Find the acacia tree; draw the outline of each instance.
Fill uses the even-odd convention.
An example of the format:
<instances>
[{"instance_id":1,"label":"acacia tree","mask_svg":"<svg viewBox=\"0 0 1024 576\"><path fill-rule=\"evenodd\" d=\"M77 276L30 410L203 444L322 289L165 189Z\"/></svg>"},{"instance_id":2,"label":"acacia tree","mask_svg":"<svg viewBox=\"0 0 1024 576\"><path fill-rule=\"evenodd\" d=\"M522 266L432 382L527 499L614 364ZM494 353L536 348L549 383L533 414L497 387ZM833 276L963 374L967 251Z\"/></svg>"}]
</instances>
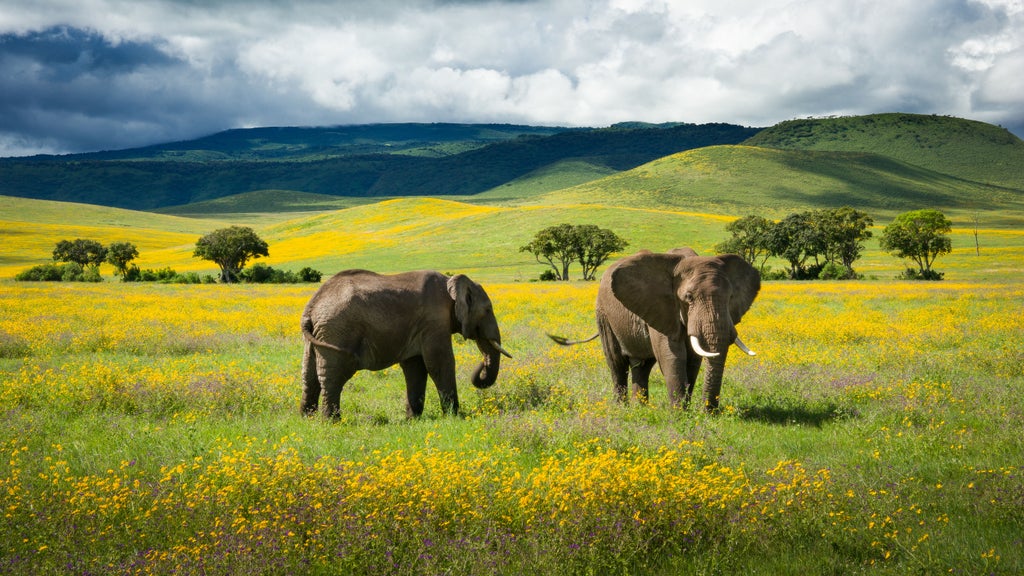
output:
<instances>
[{"instance_id":1,"label":"acacia tree","mask_svg":"<svg viewBox=\"0 0 1024 576\"><path fill-rule=\"evenodd\" d=\"M820 234L822 254L826 263L838 264L846 268L841 277L855 278L856 274L852 267L853 262L859 259L864 249L864 241L872 236L872 232L868 229L873 223L873 219L866 213L849 207L834 209L823 209L812 212L811 219Z\"/></svg>"},{"instance_id":2,"label":"acacia tree","mask_svg":"<svg viewBox=\"0 0 1024 576\"><path fill-rule=\"evenodd\" d=\"M951 240L947 235L951 230L952 223L939 210L923 209L899 214L883 231L880 241L881 248L900 258L908 258L918 265L918 271L908 268L906 276L912 278L939 280L943 275L931 269L937 256L952 252Z\"/></svg>"},{"instance_id":3,"label":"acacia tree","mask_svg":"<svg viewBox=\"0 0 1024 576\"><path fill-rule=\"evenodd\" d=\"M559 225L546 228L538 232L530 242L519 248L520 252L528 252L534 255L537 262L542 264L547 263L554 272L556 279L561 280L568 280L568 269L575 256L573 245L574 227L570 224L564 223Z\"/></svg>"},{"instance_id":4,"label":"acacia tree","mask_svg":"<svg viewBox=\"0 0 1024 576\"><path fill-rule=\"evenodd\" d=\"M102 244L94 240L76 239L72 241L62 240L58 242L52 254L54 261L63 262L75 262L83 267L90 266L94 272L98 270L99 265L105 261L107 250Z\"/></svg>"},{"instance_id":5,"label":"acacia tree","mask_svg":"<svg viewBox=\"0 0 1024 576\"><path fill-rule=\"evenodd\" d=\"M256 258L269 255L267 243L258 237L251 227L232 226L228 228L219 229L200 238L197 242L193 256L215 262L221 269L220 281L224 283L238 282L240 272L250 258Z\"/></svg>"},{"instance_id":6,"label":"acacia tree","mask_svg":"<svg viewBox=\"0 0 1024 576\"><path fill-rule=\"evenodd\" d=\"M606 261L610 255L623 249L629 244L610 230L600 228L594 225L575 225L565 223L543 229L536 234L530 243L521 247L519 251L532 253L539 263L550 265L557 280L569 280L569 268L572 262L577 261L583 269L583 279L588 280L594 279L596 268Z\"/></svg>"},{"instance_id":7,"label":"acacia tree","mask_svg":"<svg viewBox=\"0 0 1024 576\"><path fill-rule=\"evenodd\" d=\"M609 229L602 229L594 225L580 225L575 227L575 248L577 262L582 266L582 276L584 280L594 280L597 268L602 264L614 253L622 251L629 243Z\"/></svg>"},{"instance_id":8,"label":"acacia tree","mask_svg":"<svg viewBox=\"0 0 1024 576\"><path fill-rule=\"evenodd\" d=\"M817 276L817 271L808 270L807 261L813 257L817 268L819 268L818 255L822 253L823 242L820 231L814 224L811 212L792 213L772 226L766 236L766 245L772 256L781 257L790 264L789 275L791 279L800 279Z\"/></svg>"},{"instance_id":9,"label":"acacia tree","mask_svg":"<svg viewBox=\"0 0 1024 576\"><path fill-rule=\"evenodd\" d=\"M108 248L106 258L106 262L114 266L117 273L124 281L128 272L128 266L139 254L137 249L131 242L112 242Z\"/></svg>"},{"instance_id":10,"label":"acacia tree","mask_svg":"<svg viewBox=\"0 0 1024 576\"><path fill-rule=\"evenodd\" d=\"M715 251L719 254L732 253L740 255L745 260L763 273L765 264L771 253L768 240L774 223L766 218L756 215L749 215L733 221L726 225L726 231L730 232L732 236L727 240L715 246Z\"/></svg>"}]
</instances>

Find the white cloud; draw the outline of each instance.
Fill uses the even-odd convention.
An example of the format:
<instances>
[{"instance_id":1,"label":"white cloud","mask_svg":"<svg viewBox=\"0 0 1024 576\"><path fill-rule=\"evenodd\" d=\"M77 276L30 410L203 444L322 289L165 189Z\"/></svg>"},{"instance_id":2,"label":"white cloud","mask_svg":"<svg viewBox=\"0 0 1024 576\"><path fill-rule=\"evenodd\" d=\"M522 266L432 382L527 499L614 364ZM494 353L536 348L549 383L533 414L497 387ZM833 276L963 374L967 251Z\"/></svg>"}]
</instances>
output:
<instances>
[{"instance_id":1,"label":"white cloud","mask_svg":"<svg viewBox=\"0 0 1024 576\"><path fill-rule=\"evenodd\" d=\"M27 82L0 81L0 113L0 135L6 150L52 148L65 151L133 145L170 138L184 138L239 125L335 124L386 121L488 121L599 126L625 120L706 122L719 121L765 126L794 116L895 111L948 114L981 119L1024 130L1024 112L1019 105L1024 44L1024 0L687 0L539 0L493 1L397 0L334 2L143 0L13 0L0 9L0 76L37 67ZM56 46L14 42L23 53L5 56L3 41L59 26L93 32L110 45L81 47L117 55L148 47L169 57L169 62L130 61L129 65L61 80L42 51ZM108 141L71 131L68 138L32 118L62 116L110 128ZM23 102L39 99L29 89L43 94L84 89L39 114L30 114ZM104 106L91 77L118 91L116 111Z\"/></svg>"}]
</instances>

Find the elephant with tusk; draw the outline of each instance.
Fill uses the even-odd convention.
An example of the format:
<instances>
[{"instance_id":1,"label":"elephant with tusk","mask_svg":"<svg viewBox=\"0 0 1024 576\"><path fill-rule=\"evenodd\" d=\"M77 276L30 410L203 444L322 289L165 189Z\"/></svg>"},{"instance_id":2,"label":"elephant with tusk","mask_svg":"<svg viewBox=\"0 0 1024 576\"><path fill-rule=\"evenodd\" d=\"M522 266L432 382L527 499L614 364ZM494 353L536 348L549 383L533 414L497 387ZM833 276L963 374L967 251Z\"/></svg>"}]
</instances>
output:
<instances>
[{"instance_id":1,"label":"elephant with tusk","mask_svg":"<svg viewBox=\"0 0 1024 576\"><path fill-rule=\"evenodd\" d=\"M324 398L323 412L327 417L338 418L342 387L359 369L378 370L399 364L406 380L407 416L416 418L423 413L427 377L434 381L444 414L457 414L459 407L456 385L452 335L458 333L476 343L484 357L472 374L471 381L476 388L487 388L494 384L498 375L501 355L512 357L502 346L500 332L490 299L482 287L464 275L446 276L434 271L420 271L383 275L364 270L346 270L328 279L307 303L300 320L305 346L302 367L303 384L302 413L309 415L317 413L321 394Z\"/></svg>"},{"instance_id":2,"label":"elephant with tusk","mask_svg":"<svg viewBox=\"0 0 1024 576\"><path fill-rule=\"evenodd\" d=\"M760 290L760 276L757 270L739 256L730 254L704 258L688 247L664 253L641 252L621 260L609 267L602 277L596 304L597 335L582 341L570 341L564 338L552 336L555 341L564 345L588 341L600 336L605 358L611 372L617 399L626 402L628 375L632 378L632 395L647 402L649 374L656 362L666 379L670 404L688 406L702 361L706 364L704 379L704 408L708 411L717 411L724 368L729 348L733 344L748 355L755 355L739 338L736 327Z\"/></svg>"}]
</instances>

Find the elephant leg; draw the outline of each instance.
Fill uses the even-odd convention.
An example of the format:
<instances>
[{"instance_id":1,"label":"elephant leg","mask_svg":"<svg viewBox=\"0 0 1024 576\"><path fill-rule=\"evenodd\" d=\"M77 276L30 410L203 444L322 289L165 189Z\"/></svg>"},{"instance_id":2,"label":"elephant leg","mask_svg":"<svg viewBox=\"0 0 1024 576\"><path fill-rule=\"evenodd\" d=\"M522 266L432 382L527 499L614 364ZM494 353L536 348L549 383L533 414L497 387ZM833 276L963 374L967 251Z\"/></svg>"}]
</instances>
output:
<instances>
[{"instance_id":1,"label":"elephant leg","mask_svg":"<svg viewBox=\"0 0 1024 576\"><path fill-rule=\"evenodd\" d=\"M654 358L646 359L633 359L630 363L630 371L632 383L632 397L643 404L649 403L649 377L652 369L656 362Z\"/></svg>"},{"instance_id":2,"label":"elephant leg","mask_svg":"<svg viewBox=\"0 0 1024 576\"><path fill-rule=\"evenodd\" d=\"M317 371L317 366L316 351L311 343L306 342L303 356L302 365L303 391L301 408L302 414L309 416L316 414L319 404L319 400L321 392L321 385Z\"/></svg>"},{"instance_id":3,"label":"elephant leg","mask_svg":"<svg viewBox=\"0 0 1024 576\"><path fill-rule=\"evenodd\" d=\"M692 396L695 385L698 379L699 371L701 367L702 358L695 353L690 352L687 358L686 367L686 380L683 391L683 406L688 407Z\"/></svg>"},{"instance_id":4,"label":"elephant leg","mask_svg":"<svg viewBox=\"0 0 1024 576\"><path fill-rule=\"evenodd\" d=\"M668 399L670 406L687 408L690 399L689 394L692 390L692 381L688 381L688 356L685 340L672 339L652 330L651 335L652 348L666 383Z\"/></svg>"},{"instance_id":5,"label":"elephant leg","mask_svg":"<svg viewBox=\"0 0 1024 576\"><path fill-rule=\"evenodd\" d=\"M317 374L322 387L322 393L324 397L323 413L326 418L337 419L340 415L340 396L344 385L356 373L355 363L351 361L347 362L342 353L336 351L320 348L316 349L317 362Z\"/></svg>"},{"instance_id":6,"label":"elephant leg","mask_svg":"<svg viewBox=\"0 0 1024 576\"><path fill-rule=\"evenodd\" d=\"M426 365L422 356L419 356L400 362L400 365L405 377L407 390L407 417L411 418L421 416L424 408L426 384L428 376Z\"/></svg>"},{"instance_id":7,"label":"elephant leg","mask_svg":"<svg viewBox=\"0 0 1024 576\"><path fill-rule=\"evenodd\" d=\"M599 332L601 337L602 347L607 365L611 373L616 400L622 403L628 402L628 383L629 361L624 355L619 344L611 330L605 325L599 323Z\"/></svg>"},{"instance_id":8,"label":"elephant leg","mask_svg":"<svg viewBox=\"0 0 1024 576\"><path fill-rule=\"evenodd\" d=\"M443 414L458 414L459 406L455 375L455 362L450 340L445 345L441 344L424 351L423 358L427 372L437 388Z\"/></svg>"}]
</instances>

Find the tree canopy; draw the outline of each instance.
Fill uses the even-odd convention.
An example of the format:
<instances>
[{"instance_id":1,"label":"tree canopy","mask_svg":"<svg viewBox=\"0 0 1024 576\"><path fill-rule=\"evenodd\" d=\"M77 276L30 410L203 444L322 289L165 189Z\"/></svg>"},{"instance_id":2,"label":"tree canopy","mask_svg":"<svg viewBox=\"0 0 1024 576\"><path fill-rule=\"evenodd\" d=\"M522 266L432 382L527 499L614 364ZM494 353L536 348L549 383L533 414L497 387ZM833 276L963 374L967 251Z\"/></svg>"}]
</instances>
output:
<instances>
[{"instance_id":1,"label":"tree canopy","mask_svg":"<svg viewBox=\"0 0 1024 576\"><path fill-rule=\"evenodd\" d=\"M218 229L200 238L197 242L193 256L215 262L221 269L220 281L226 283L238 282L240 272L250 258L256 258L269 255L268 246L250 227L232 226L227 228Z\"/></svg>"},{"instance_id":2,"label":"tree canopy","mask_svg":"<svg viewBox=\"0 0 1024 576\"><path fill-rule=\"evenodd\" d=\"M121 276L125 281L128 271L128 266L139 254L136 246L129 242L124 242L114 242L110 244L107 250L106 261L116 269L117 274Z\"/></svg>"},{"instance_id":3,"label":"tree canopy","mask_svg":"<svg viewBox=\"0 0 1024 576\"><path fill-rule=\"evenodd\" d=\"M770 256L784 259L790 265L787 274L791 279L814 278L853 278L857 276L851 265L863 254L865 240L873 236L869 228L874 221L866 213L849 207L833 209L819 209L790 214L777 223L755 215L745 216L725 226L732 236L715 247L718 253L737 253L764 273L764 264Z\"/></svg>"},{"instance_id":4,"label":"tree canopy","mask_svg":"<svg viewBox=\"0 0 1024 576\"><path fill-rule=\"evenodd\" d=\"M769 234L774 226L773 222L759 215L748 215L733 221L726 225L726 230L731 233L731 238L715 246L716 253L733 253L739 255L752 265L762 271L767 258L771 256L767 241Z\"/></svg>"},{"instance_id":5,"label":"tree canopy","mask_svg":"<svg viewBox=\"0 0 1024 576\"><path fill-rule=\"evenodd\" d=\"M59 262L73 262L85 267L97 269L99 265L105 261L107 254L107 250L99 241L83 239L76 239L72 241L62 240L58 242L53 252L53 260Z\"/></svg>"},{"instance_id":6,"label":"tree canopy","mask_svg":"<svg viewBox=\"0 0 1024 576\"><path fill-rule=\"evenodd\" d=\"M942 278L942 274L932 270L932 265L938 256L952 252L951 240L947 235L951 230L953 224L939 210L923 209L908 212L898 215L883 231L880 241L881 248L900 258L908 258L918 265L917 271L908 268L908 276L912 278L933 279L937 280Z\"/></svg>"},{"instance_id":7,"label":"tree canopy","mask_svg":"<svg viewBox=\"0 0 1024 576\"><path fill-rule=\"evenodd\" d=\"M555 279L564 281L569 279L569 267L574 262L578 262L582 269L582 279L593 280L598 267L606 261L611 255L624 249L629 243L611 231L594 225L575 225L564 223L559 225L549 227L539 231L529 243L521 247L519 251L532 253L538 262L549 265L553 271Z\"/></svg>"}]
</instances>

